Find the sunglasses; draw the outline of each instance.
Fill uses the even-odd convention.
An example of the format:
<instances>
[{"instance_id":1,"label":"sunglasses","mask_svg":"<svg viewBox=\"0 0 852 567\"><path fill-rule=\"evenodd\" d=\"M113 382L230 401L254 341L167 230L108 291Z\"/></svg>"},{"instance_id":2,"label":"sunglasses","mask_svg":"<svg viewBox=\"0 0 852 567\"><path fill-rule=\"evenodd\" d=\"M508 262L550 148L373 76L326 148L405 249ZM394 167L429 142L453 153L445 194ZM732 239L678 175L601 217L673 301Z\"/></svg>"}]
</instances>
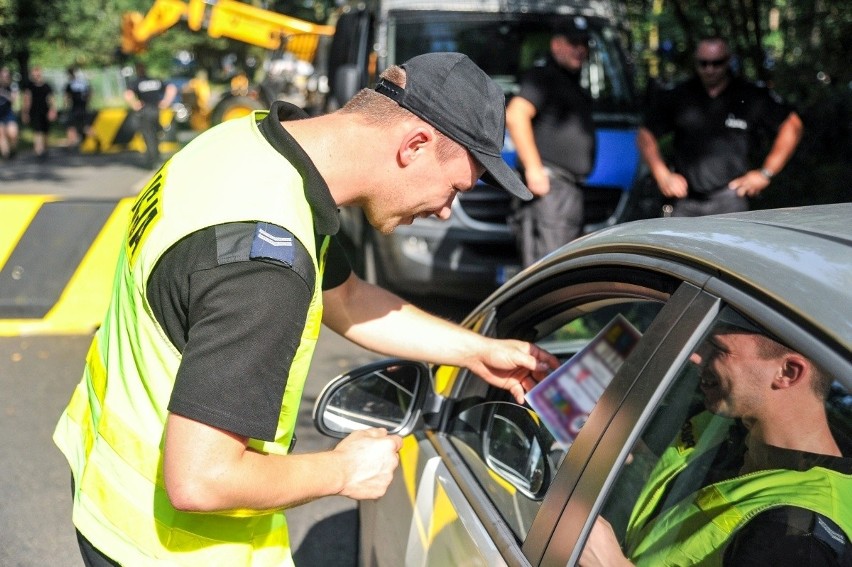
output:
<instances>
[{"instance_id":1,"label":"sunglasses","mask_svg":"<svg viewBox=\"0 0 852 567\"><path fill-rule=\"evenodd\" d=\"M719 67L725 65L728 61L729 58L724 58L712 60L698 59L697 58L696 63L698 66L703 68L708 67Z\"/></svg>"}]
</instances>

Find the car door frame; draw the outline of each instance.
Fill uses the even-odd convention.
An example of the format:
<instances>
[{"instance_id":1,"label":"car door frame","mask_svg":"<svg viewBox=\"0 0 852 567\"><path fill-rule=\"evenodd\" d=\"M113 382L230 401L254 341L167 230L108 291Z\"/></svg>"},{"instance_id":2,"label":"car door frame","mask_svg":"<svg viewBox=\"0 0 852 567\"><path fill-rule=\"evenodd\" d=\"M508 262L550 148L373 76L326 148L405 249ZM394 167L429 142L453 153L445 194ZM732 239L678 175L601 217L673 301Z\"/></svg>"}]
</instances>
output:
<instances>
[{"instance_id":1,"label":"car door frame","mask_svg":"<svg viewBox=\"0 0 852 567\"><path fill-rule=\"evenodd\" d=\"M475 515L479 518L504 560L510 565L538 565L552 538L559 512L565 507L576 485L590 461L635 379L636 368L643 368L656 350L655 345L674 328L684 312L701 292L698 286L685 280L704 283L709 276L696 269L663 260L619 253L606 253L601 255L578 258L543 269L539 273L486 303L467 321L470 326L479 327L482 334L492 334L497 323L495 312L506 300L523 293L536 294L537 287L564 273L587 269L624 271L625 266L654 278L676 278L678 284L645 334L645 349L638 347L615 376L607 391L605 403L599 403L578 437L560 469L525 540L520 543L473 476L446 434L447 424L454 409L451 404L444 408L440 426L427 434ZM465 381L479 379L463 371L452 388L451 398L455 399L463 392ZM599 276L592 283L610 283ZM548 518L553 518L553 523L548 526Z\"/></svg>"}]
</instances>

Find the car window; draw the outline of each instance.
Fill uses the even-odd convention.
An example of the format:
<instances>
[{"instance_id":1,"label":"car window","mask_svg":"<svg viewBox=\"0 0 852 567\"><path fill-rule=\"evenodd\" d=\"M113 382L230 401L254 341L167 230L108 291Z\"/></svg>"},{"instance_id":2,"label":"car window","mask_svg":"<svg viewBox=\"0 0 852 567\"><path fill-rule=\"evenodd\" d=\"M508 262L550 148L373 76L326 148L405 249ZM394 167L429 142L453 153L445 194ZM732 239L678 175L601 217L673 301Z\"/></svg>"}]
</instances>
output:
<instances>
[{"instance_id":1,"label":"car window","mask_svg":"<svg viewBox=\"0 0 852 567\"><path fill-rule=\"evenodd\" d=\"M804 538L817 536L815 526L826 526L826 545L815 547L831 554L831 534L849 535L850 509L835 505L839 494L845 494L836 473L851 475L852 397L847 389L806 356L726 306L682 368L627 457L600 512L605 522L596 521L586 545L601 548L617 546L628 559L639 565L721 563L724 557L742 565L759 556L762 564L774 564L765 553L787 554L807 543Z\"/></svg>"},{"instance_id":2,"label":"car window","mask_svg":"<svg viewBox=\"0 0 852 567\"><path fill-rule=\"evenodd\" d=\"M518 93L518 78L531 68L543 64L548 54L553 22L543 21L540 15L507 18L502 14L466 13L459 11L444 13L415 11L407 13L400 12L391 15L388 27L388 63L401 62L421 53L439 51L458 51L466 54L489 75L502 86L508 96ZM632 110L634 100L621 47L621 38L617 30L595 22L589 28L589 56L580 72L580 83L593 100L596 111L611 112Z\"/></svg>"},{"instance_id":3,"label":"car window","mask_svg":"<svg viewBox=\"0 0 852 567\"><path fill-rule=\"evenodd\" d=\"M458 413L448 431L449 438L468 467L519 540L523 541L547 491L550 482L570 449L572 436L560 436L554 422L547 422L536 412L513 403L504 391L487 386L482 380L469 380ZM569 361L616 321L626 322L639 336L650 324L663 305L662 301L620 297L608 297L581 304L573 302L558 309L548 309L541 318L530 318L528 325L534 325L540 334L536 343L553 353L563 362ZM597 387L584 389L583 395L569 399L572 421L578 430L607 385L601 382ZM620 365L619 361L610 369L614 373Z\"/></svg>"}]
</instances>

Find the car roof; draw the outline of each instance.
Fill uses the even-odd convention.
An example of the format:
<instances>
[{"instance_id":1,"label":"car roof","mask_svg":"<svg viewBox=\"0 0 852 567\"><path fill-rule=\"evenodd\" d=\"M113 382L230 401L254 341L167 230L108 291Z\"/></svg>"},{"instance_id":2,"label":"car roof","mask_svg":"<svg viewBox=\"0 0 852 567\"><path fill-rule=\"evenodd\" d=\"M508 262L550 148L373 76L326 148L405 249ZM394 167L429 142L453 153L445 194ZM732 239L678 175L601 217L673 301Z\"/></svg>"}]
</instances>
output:
<instances>
[{"instance_id":1,"label":"car roof","mask_svg":"<svg viewBox=\"0 0 852 567\"><path fill-rule=\"evenodd\" d=\"M603 252L630 252L667 259L698 267L738 286L755 288L839 342L848 350L852 350L852 203L846 203L689 218L661 218L630 222L592 233L567 245L550 257L555 260Z\"/></svg>"}]
</instances>

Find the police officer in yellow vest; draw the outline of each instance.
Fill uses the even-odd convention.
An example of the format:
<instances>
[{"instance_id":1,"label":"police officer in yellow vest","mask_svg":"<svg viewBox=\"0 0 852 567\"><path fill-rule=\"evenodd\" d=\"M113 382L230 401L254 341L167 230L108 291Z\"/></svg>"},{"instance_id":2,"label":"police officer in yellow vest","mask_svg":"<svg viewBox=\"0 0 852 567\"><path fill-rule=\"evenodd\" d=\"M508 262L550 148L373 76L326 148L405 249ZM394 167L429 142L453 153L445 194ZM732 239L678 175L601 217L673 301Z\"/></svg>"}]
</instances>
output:
<instances>
[{"instance_id":1,"label":"police officer in yellow vest","mask_svg":"<svg viewBox=\"0 0 852 567\"><path fill-rule=\"evenodd\" d=\"M110 307L88 353L84 374L55 430L54 439L70 463L74 485L73 517L86 565L222 565L226 566L293 565L283 509L331 494L371 500L384 494L397 464L401 439L379 428L353 433L328 452L289 455L303 386L321 324L376 352L469 368L489 383L506 388L522 404L524 393L559 362L551 355L523 341L489 339L433 316L354 276L335 236L339 227L338 206L359 205L372 225L387 232L418 217L448 218L456 192L472 190L480 176L524 199L530 194L501 158L504 129L503 91L464 55L443 53L423 55L386 71L375 90L362 90L344 109L312 119L287 103L275 103L270 110L221 124L192 141L159 170L137 197L120 255Z\"/></svg>"},{"instance_id":2,"label":"police officer in yellow vest","mask_svg":"<svg viewBox=\"0 0 852 567\"><path fill-rule=\"evenodd\" d=\"M706 409L689 420L657 463L640 494L627 526L623 552L609 523L600 516L590 534L580 560L580 566L646 565L651 566L722 565L823 566L852 564L852 442L831 432L824 405L831 386L831 378L805 357L761 333L735 313L728 323L718 326L690 360L699 367L701 388ZM696 491L680 486L678 480L697 476L709 480Z\"/></svg>"}]
</instances>

